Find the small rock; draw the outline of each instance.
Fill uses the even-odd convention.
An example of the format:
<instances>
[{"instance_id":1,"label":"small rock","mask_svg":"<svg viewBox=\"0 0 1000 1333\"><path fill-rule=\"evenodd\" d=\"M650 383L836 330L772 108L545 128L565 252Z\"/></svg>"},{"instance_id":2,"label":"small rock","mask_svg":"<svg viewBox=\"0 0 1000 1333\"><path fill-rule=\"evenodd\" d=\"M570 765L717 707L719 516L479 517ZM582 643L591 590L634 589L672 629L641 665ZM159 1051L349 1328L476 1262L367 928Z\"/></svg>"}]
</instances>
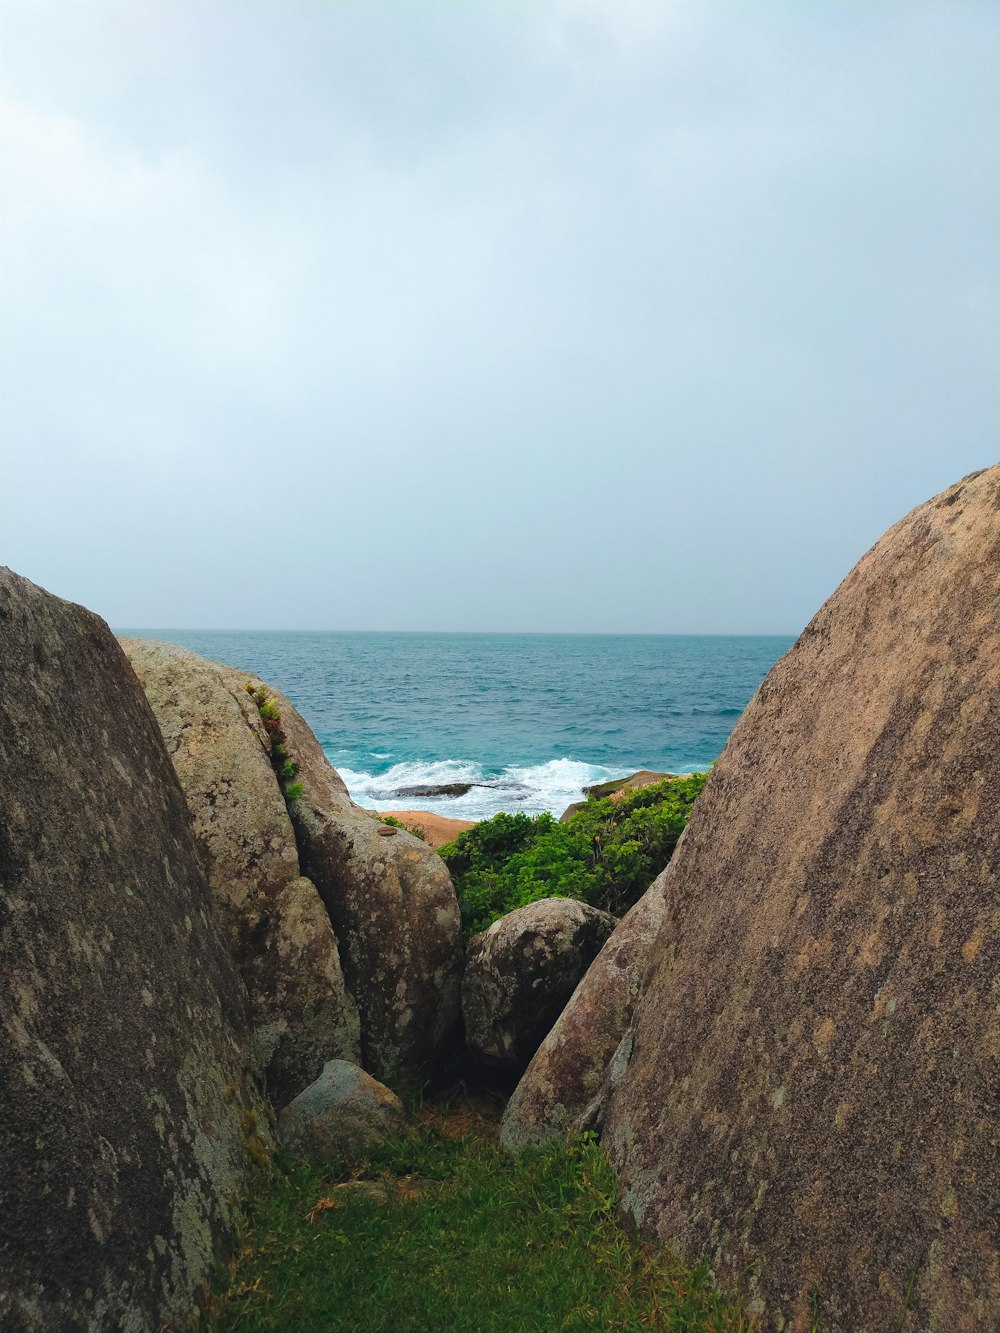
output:
<instances>
[{"instance_id":1,"label":"small rock","mask_svg":"<svg viewBox=\"0 0 1000 1333\"><path fill-rule=\"evenodd\" d=\"M293 1100L281 1113L279 1120L279 1137L299 1160L319 1165L334 1160L346 1165L362 1160L372 1144L393 1138L406 1132L407 1120L403 1106L396 1094L356 1066L346 1061L333 1060L326 1063L320 1077Z\"/></svg>"}]
</instances>

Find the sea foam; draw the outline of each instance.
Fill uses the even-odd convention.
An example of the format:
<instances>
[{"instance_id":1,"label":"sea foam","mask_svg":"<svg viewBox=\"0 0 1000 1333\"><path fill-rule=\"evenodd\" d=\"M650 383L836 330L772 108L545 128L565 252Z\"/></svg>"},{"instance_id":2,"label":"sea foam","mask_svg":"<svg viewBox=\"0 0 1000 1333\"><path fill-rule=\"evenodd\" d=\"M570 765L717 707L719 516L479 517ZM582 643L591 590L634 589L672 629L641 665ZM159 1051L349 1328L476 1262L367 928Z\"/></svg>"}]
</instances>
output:
<instances>
[{"instance_id":1,"label":"sea foam","mask_svg":"<svg viewBox=\"0 0 1000 1333\"><path fill-rule=\"evenodd\" d=\"M554 758L540 764L524 766L513 765L492 771L471 760L409 761L395 764L385 772L377 774L340 767L339 771L353 799L362 806L379 809L399 808L429 811L462 819L480 820L501 812L522 812L533 815L547 811L559 816L568 805L583 798L583 787L629 775L627 770L566 758ZM392 795L401 788L459 783L476 783L465 796L411 797Z\"/></svg>"}]
</instances>

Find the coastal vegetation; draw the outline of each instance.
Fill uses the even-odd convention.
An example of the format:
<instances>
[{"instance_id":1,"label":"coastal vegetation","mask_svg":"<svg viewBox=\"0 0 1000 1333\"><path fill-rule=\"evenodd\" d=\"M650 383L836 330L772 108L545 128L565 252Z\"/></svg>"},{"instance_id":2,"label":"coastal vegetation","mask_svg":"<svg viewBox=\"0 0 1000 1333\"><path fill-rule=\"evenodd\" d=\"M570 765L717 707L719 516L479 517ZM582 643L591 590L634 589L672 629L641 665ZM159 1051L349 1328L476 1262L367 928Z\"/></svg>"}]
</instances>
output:
<instances>
[{"instance_id":1,"label":"coastal vegetation","mask_svg":"<svg viewBox=\"0 0 1000 1333\"><path fill-rule=\"evenodd\" d=\"M426 841L426 831L421 825L413 823L408 823L404 822L390 814L380 815L380 822L385 825L409 832L422 841Z\"/></svg>"},{"instance_id":2,"label":"coastal vegetation","mask_svg":"<svg viewBox=\"0 0 1000 1333\"><path fill-rule=\"evenodd\" d=\"M589 799L562 823L546 812L537 816L502 813L465 831L439 851L452 874L466 932L476 934L510 911L546 897L571 897L619 916L634 904L669 860L708 775L699 772L621 794Z\"/></svg>"},{"instance_id":3,"label":"coastal vegetation","mask_svg":"<svg viewBox=\"0 0 1000 1333\"><path fill-rule=\"evenodd\" d=\"M275 698L268 695L266 688L262 683L255 685L249 680L245 686L246 691L256 705L264 727L270 736L272 764L286 802L300 799L304 794L304 787L301 781L296 780L299 769L297 761L289 754L286 736L281 725L281 715Z\"/></svg>"},{"instance_id":4,"label":"coastal vegetation","mask_svg":"<svg viewBox=\"0 0 1000 1333\"><path fill-rule=\"evenodd\" d=\"M462 1108L424 1109L417 1127L406 1137L373 1149L364 1165L348 1169L296 1167L277 1172L275 1185L251 1203L238 1233L234 1259L220 1274L204 1320L213 1333L276 1333L291 1328L314 1330L432 1330L633 1329L685 1330L689 1333L748 1333L751 1323L711 1286L705 1266L690 1271L665 1250L636 1242L621 1229L614 1216L615 1186L611 1168L591 1133L515 1157L496 1148L495 1118Z\"/></svg>"}]
</instances>

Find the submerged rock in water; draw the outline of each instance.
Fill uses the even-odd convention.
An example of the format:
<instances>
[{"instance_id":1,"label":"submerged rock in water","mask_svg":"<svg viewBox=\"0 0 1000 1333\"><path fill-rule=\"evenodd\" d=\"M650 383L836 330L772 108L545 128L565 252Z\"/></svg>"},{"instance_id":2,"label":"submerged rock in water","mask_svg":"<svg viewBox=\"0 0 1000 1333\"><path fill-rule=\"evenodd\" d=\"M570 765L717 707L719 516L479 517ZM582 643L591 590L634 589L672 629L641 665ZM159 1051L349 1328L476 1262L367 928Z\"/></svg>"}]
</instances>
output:
<instances>
[{"instance_id":1,"label":"submerged rock in water","mask_svg":"<svg viewBox=\"0 0 1000 1333\"><path fill-rule=\"evenodd\" d=\"M4 975L0 1018L0 1328L37 1333L77 1329L151 1330L185 1322L229 1235L235 1202L245 1191L253 1157L266 1163L268 1135L243 987L218 937L183 795L147 701L112 633L94 613L54 597L7 570L0 570L0 806L0 963Z\"/></svg>"},{"instance_id":2,"label":"submerged rock in water","mask_svg":"<svg viewBox=\"0 0 1000 1333\"><path fill-rule=\"evenodd\" d=\"M246 674L207 660L182 647L150 640L122 639L122 644L152 707L186 797L197 842L212 893L215 917L246 984L271 1094L279 1106L311 1083L329 1058L360 1059L360 1032L356 1006L345 986L338 945L329 917L313 883L301 876L295 835L272 760L272 742L255 703L245 690Z\"/></svg>"},{"instance_id":3,"label":"submerged rock in water","mask_svg":"<svg viewBox=\"0 0 1000 1333\"><path fill-rule=\"evenodd\" d=\"M462 986L462 1007L469 1050L495 1067L517 1074L523 1070L616 925L615 917L572 899L555 897L540 900L507 914L468 942L466 968Z\"/></svg>"},{"instance_id":4,"label":"submerged rock in water","mask_svg":"<svg viewBox=\"0 0 1000 1333\"><path fill-rule=\"evenodd\" d=\"M390 799L417 797L459 797L465 795L475 787L488 786L492 784L468 782L460 782L447 784L407 786L395 789L387 794Z\"/></svg>"},{"instance_id":5,"label":"submerged rock in water","mask_svg":"<svg viewBox=\"0 0 1000 1333\"><path fill-rule=\"evenodd\" d=\"M665 914L605 1113L603 1141L616 1170L626 1212L642 1229L693 1261L706 1255L723 1284L744 1279L765 1326L847 1333L1000 1328L999 1022L1000 939L1000 466L963 480L904 518L859 563L763 683L732 734L663 879Z\"/></svg>"},{"instance_id":6,"label":"submerged rock in water","mask_svg":"<svg viewBox=\"0 0 1000 1333\"><path fill-rule=\"evenodd\" d=\"M279 1115L280 1138L297 1160L318 1165L333 1161L349 1166L361 1161L373 1144L398 1137L406 1131L407 1121L403 1105L394 1093L355 1065L341 1061L329 1061L319 1078L297 1096Z\"/></svg>"}]
</instances>

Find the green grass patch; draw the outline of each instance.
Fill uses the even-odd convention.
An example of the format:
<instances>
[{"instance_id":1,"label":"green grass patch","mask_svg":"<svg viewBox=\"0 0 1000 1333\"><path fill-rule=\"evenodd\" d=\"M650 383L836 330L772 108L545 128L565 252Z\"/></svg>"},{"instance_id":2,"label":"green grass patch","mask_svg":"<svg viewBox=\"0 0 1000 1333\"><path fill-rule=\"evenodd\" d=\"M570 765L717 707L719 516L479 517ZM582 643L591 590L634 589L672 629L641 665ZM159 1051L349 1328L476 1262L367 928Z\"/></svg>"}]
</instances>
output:
<instances>
[{"instance_id":1,"label":"green grass patch","mask_svg":"<svg viewBox=\"0 0 1000 1333\"><path fill-rule=\"evenodd\" d=\"M669 860L709 775L699 773L629 792L620 799L591 799L563 824L547 813L532 818L524 814L500 814L467 830L439 851L452 873L466 931L475 934L509 911L548 896L571 897L619 915L634 904Z\"/></svg>"},{"instance_id":2,"label":"green grass patch","mask_svg":"<svg viewBox=\"0 0 1000 1333\"><path fill-rule=\"evenodd\" d=\"M649 1329L744 1333L752 1325L711 1287L705 1269L687 1270L667 1253L633 1242L614 1220L614 1178L599 1146L590 1135L513 1158L500 1152L489 1129L471 1116L465 1121L426 1120L407 1139L381 1148L359 1173L298 1168L277 1174L272 1188L253 1203L238 1234L236 1257L220 1279L205 1318L208 1329L236 1333L405 1330L516 1333L520 1330Z\"/></svg>"}]
</instances>

